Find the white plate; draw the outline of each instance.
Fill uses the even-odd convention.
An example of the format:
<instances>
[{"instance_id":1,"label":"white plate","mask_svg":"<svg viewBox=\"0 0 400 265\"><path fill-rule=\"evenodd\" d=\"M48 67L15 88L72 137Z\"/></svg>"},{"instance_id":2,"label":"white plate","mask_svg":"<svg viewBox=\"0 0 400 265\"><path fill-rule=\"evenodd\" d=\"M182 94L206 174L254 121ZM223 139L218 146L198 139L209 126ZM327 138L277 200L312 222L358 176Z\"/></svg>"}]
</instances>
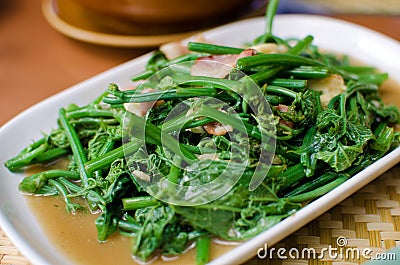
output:
<instances>
[{"instance_id":1,"label":"white plate","mask_svg":"<svg viewBox=\"0 0 400 265\"><path fill-rule=\"evenodd\" d=\"M309 34L315 36L315 44L323 48L341 53L347 54L368 64L375 66L388 73L395 81L400 82L400 43L371 30L349 23L326 17L299 15L282 15L277 17L274 22L274 34L283 37L304 37ZM145 55L107 71L45 100L20 114L0 129L0 139L1 145L0 160L2 164L33 140L41 136L41 131L47 131L56 126L58 108L67 106L70 102L82 105L88 103L105 90L109 82L114 82L123 87L130 85L130 77L143 70L149 55ZM242 244L228 253L212 261L211 264L238 264L256 255L258 249L266 243L270 246L287 236L328 210L400 161L400 149L398 148L358 174L339 187L305 207L290 217L254 238ZM0 171L0 219L1 227L24 255L34 264L73 264L70 260L50 244L34 216L30 211L23 197L18 191L18 184L24 175L11 173L2 165ZM224 44L235 46L251 40L263 32L264 26L264 18L256 18L230 24L204 33L206 38Z\"/></svg>"}]
</instances>

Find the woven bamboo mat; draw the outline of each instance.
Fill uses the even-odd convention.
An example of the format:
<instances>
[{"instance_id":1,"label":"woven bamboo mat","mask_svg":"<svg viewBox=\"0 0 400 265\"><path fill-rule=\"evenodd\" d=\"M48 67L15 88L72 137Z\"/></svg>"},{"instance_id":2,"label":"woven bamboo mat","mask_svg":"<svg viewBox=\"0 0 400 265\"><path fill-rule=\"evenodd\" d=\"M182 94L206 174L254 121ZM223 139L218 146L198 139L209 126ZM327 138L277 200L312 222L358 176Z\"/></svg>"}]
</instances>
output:
<instances>
[{"instance_id":1,"label":"woven bamboo mat","mask_svg":"<svg viewBox=\"0 0 400 265\"><path fill-rule=\"evenodd\" d=\"M5 264L22 265L29 264L28 260L23 256L22 256L18 250L7 237L1 229L0 230L0 264Z\"/></svg>"},{"instance_id":2,"label":"woven bamboo mat","mask_svg":"<svg viewBox=\"0 0 400 265\"><path fill-rule=\"evenodd\" d=\"M327 212L306 225L274 246L276 249L282 248L286 251L284 260L276 258L262 260L254 258L246 265L256 265L260 264L271 265L351 265L362 264L396 246L400 246L400 165L397 166L388 171L356 193ZM302 255L295 252L289 256L289 250L296 250L300 252L304 249L317 251L316 258L307 259L307 255L302 256L306 259L301 259ZM334 249L331 256L327 252L322 250Z\"/></svg>"},{"instance_id":3,"label":"woven bamboo mat","mask_svg":"<svg viewBox=\"0 0 400 265\"><path fill-rule=\"evenodd\" d=\"M284 260L276 257L269 259L260 259L256 257L248 261L246 265L322 265L354 265L364 263L369 260L362 255L358 256L352 253L360 253L367 248L369 257L400 245L400 166L398 165L390 170L362 189L321 216L306 225L274 246L276 249L281 248L288 250L298 249L300 253L304 248L316 250L316 258L301 259L301 255L297 258L294 251L292 255L285 254L289 258ZM30 264L0 229L0 264ZM335 255L321 255L324 248L337 248L336 254L344 254L331 257ZM345 251L351 248L350 252ZM349 255L343 253L351 253Z\"/></svg>"}]
</instances>

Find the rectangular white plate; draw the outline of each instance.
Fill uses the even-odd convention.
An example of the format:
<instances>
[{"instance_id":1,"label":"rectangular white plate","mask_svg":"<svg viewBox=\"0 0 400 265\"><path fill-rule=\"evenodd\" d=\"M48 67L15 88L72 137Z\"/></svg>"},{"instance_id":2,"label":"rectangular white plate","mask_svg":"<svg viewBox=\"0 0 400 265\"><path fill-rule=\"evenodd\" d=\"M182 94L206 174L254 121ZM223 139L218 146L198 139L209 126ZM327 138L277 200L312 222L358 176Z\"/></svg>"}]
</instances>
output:
<instances>
[{"instance_id":1,"label":"rectangular white plate","mask_svg":"<svg viewBox=\"0 0 400 265\"><path fill-rule=\"evenodd\" d=\"M2 228L22 253L34 264L54 264L63 265L72 263L63 253L53 247L49 242L19 191L18 185L24 175L11 173L4 167L3 163L14 155L34 140L40 138L42 131L47 132L55 127L59 108L65 107L70 103L81 105L87 104L103 92L111 82L117 83L121 88L131 86L130 77L142 71L150 55L145 55L114 68L74 86L32 107L20 114L0 129L0 138L1 146L0 159L1 163L0 172L0 223ZM326 17L302 15L283 15L275 17L274 26L274 33L281 37L296 37L301 38L310 34L314 36L314 43L322 48L336 52L346 54L367 64L388 72L391 78L400 83L400 44L396 41L371 30L346 22ZM334 190L303 208L292 216L254 238L240 245L228 253L212 261L211 264L239 264L256 255L258 249L266 244L271 246L292 233L331 208L352 194L400 161L400 149L396 149ZM239 46L251 40L262 33L264 29L264 18L255 18L234 23L214 29L204 33L205 38L220 44Z\"/></svg>"}]
</instances>

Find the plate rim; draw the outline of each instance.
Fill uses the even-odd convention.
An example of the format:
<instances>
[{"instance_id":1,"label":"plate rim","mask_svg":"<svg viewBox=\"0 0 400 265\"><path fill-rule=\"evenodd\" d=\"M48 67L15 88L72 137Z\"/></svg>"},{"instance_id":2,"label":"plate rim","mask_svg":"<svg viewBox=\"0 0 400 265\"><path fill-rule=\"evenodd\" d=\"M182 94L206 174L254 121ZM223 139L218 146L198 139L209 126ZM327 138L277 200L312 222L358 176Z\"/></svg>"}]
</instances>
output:
<instances>
[{"instance_id":1,"label":"plate rim","mask_svg":"<svg viewBox=\"0 0 400 265\"><path fill-rule=\"evenodd\" d=\"M400 161L400 148L395 149L366 169L370 169L365 173L365 169L334 190L315 201L311 204L313 205L317 202L324 206L324 200L321 201L322 198L329 198L334 196L338 191L342 192L342 200L346 198L355 192L361 187L355 190L350 190L350 184L356 184L364 186L385 171ZM0 128L0 136L20 118L36 108L38 108L66 94L85 86L85 84L97 79L101 76L106 77L106 76L131 65L134 63L141 64L150 56L151 52L105 71L45 99L23 111L10 120ZM270 228L254 238L243 243L232 251L222 255L209 263L215 265L217 264L236 263L243 261L256 254L255 251L250 257L249 252L249 248L254 250L261 241L265 242L266 235L270 235L274 239L280 237ZM42 256L38 256L37 253L29 250L30 246L25 242L18 231L13 228L12 224L4 221L2 204L0 202L0 225L6 234L17 247L20 252L28 258L32 263L43 264L47 263ZM398 47L400 47L399 43L395 40L383 34L360 25L334 18L316 15L292 15L280 15L277 17L288 17L305 19L320 20L335 22L345 25L349 25L357 30L367 31L394 44ZM305 214L303 218L303 222L300 227L305 225L304 221L308 218L313 219L310 214L311 209L310 204L295 213ZM208 33L218 32L222 28L244 22L242 21L237 21L206 31ZM290 217L280 222L294 229L292 222L293 218ZM324 212L328 210L340 202L336 199L335 203L328 208L324 208ZM371 173L370 171L376 172L367 178L364 175ZM252 18L247 20L260 20L263 18ZM382 162L385 158L390 162L385 164ZM357 182L360 180L364 180L364 182Z\"/></svg>"}]
</instances>

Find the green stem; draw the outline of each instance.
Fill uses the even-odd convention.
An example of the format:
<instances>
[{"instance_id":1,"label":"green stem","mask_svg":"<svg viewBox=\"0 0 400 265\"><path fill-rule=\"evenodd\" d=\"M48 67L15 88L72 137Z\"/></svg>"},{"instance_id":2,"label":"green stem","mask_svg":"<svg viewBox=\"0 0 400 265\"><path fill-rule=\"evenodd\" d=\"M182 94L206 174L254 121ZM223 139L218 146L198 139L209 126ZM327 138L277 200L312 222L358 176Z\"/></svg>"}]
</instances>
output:
<instances>
[{"instance_id":1,"label":"green stem","mask_svg":"<svg viewBox=\"0 0 400 265\"><path fill-rule=\"evenodd\" d=\"M134 210L151 206L155 206L159 204L159 203L157 200L150 196L143 196L143 197L123 198L122 201L123 206L124 210Z\"/></svg>"},{"instance_id":2,"label":"green stem","mask_svg":"<svg viewBox=\"0 0 400 265\"><path fill-rule=\"evenodd\" d=\"M46 136L32 143L22 150L21 150L19 154L15 156L15 158L19 157L27 153L32 151L37 148L46 143L48 139L48 136Z\"/></svg>"},{"instance_id":3,"label":"green stem","mask_svg":"<svg viewBox=\"0 0 400 265\"><path fill-rule=\"evenodd\" d=\"M270 0L266 9L265 16L265 33L254 40L254 43L257 44L271 42L280 42L281 40L277 37L272 34L272 28L273 20L276 14L279 2L279 0Z\"/></svg>"},{"instance_id":4,"label":"green stem","mask_svg":"<svg viewBox=\"0 0 400 265\"><path fill-rule=\"evenodd\" d=\"M207 53L216 55L227 54L239 54L245 49L240 48L224 46L206 43L193 42L189 42L188 45L188 49L191 51Z\"/></svg>"},{"instance_id":5,"label":"green stem","mask_svg":"<svg viewBox=\"0 0 400 265\"><path fill-rule=\"evenodd\" d=\"M23 192L30 193L34 193L44 186L46 183L47 185L48 180L61 177L66 177L72 180L80 180L80 176L79 173L71 171L66 170L54 169L55 170L50 170L42 172L40 172L24 178L19 185L19 190Z\"/></svg>"},{"instance_id":6,"label":"green stem","mask_svg":"<svg viewBox=\"0 0 400 265\"><path fill-rule=\"evenodd\" d=\"M257 71L259 72L250 75L250 78L254 80L253 81L259 85L263 84L265 82L273 77L277 74L282 70L283 70L283 66L273 66L263 71ZM303 39L304 40L298 41L296 45L289 49L288 54L293 55L297 55L299 54L310 45L313 40L313 36L308 36Z\"/></svg>"},{"instance_id":7,"label":"green stem","mask_svg":"<svg viewBox=\"0 0 400 265\"><path fill-rule=\"evenodd\" d=\"M65 176L57 178L57 181L64 185L65 187L73 193L82 195L86 190L70 181L70 180L74 180L71 178L67 179L68 177L68 176ZM79 180L79 175L80 174L76 173L78 177Z\"/></svg>"},{"instance_id":8,"label":"green stem","mask_svg":"<svg viewBox=\"0 0 400 265\"><path fill-rule=\"evenodd\" d=\"M104 92L99 96L91 103L90 104L91 106L95 106L101 103L104 97L108 95L108 93L110 92L106 91Z\"/></svg>"},{"instance_id":9,"label":"green stem","mask_svg":"<svg viewBox=\"0 0 400 265\"><path fill-rule=\"evenodd\" d=\"M86 187L88 186L88 180L90 176L85 168L86 159L87 160L85 151L81 143L77 133L73 127L68 121L65 109L61 108L59 112L59 118L61 127L64 129L67 138L70 144L71 150L74 155L75 159L81 178L83 186Z\"/></svg>"},{"instance_id":10,"label":"green stem","mask_svg":"<svg viewBox=\"0 0 400 265\"><path fill-rule=\"evenodd\" d=\"M48 149L48 145L46 141L38 147L30 151L23 153L20 154L15 157L10 159L5 162L5 166L11 171L14 171L23 167L30 165L32 160L41 154L42 154Z\"/></svg>"},{"instance_id":11,"label":"green stem","mask_svg":"<svg viewBox=\"0 0 400 265\"><path fill-rule=\"evenodd\" d=\"M183 55L166 62L160 65L159 64L158 71L166 67L184 62L194 61L195 60L200 57L207 56L207 54L197 53L190 53ZM147 79L151 77L158 70L149 69L148 69L143 72L138 74L138 75L131 77L132 82L133 81L137 81Z\"/></svg>"},{"instance_id":12,"label":"green stem","mask_svg":"<svg viewBox=\"0 0 400 265\"><path fill-rule=\"evenodd\" d=\"M272 80L271 79L270 85L279 86L287 88L299 90L297 89L303 89L307 84L307 80L291 79L280 78L276 78Z\"/></svg>"},{"instance_id":13,"label":"green stem","mask_svg":"<svg viewBox=\"0 0 400 265\"><path fill-rule=\"evenodd\" d=\"M379 88L378 87L378 86L374 84L370 84L356 83L356 84L349 86L346 92L348 97L354 93L358 91L373 92L377 92Z\"/></svg>"},{"instance_id":14,"label":"green stem","mask_svg":"<svg viewBox=\"0 0 400 265\"><path fill-rule=\"evenodd\" d=\"M286 72L292 76L300 78L310 79L314 79L327 77L331 74L330 73L328 69L324 67L306 66L299 66L301 67L294 68L287 71Z\"/></svg>"},{"instance_id":15,"label":"green stem","mask_svg":"<svg viewBox=\"0 0 400 265\"><path fill-rule=\"evenodd\" d=\"M287 198L292 202L298 202L298 203L302 202L306 202L319 197L329 192L346 181L349 177L341 176L329 183L312 191L289 197Z\"/></svg>"},{"instance_id":16,"label":"green stem","mask_svg":"<svg viewBox=\"0 0 400 265\"><path fill-rule=\"evenodd\" d=\"M298 55L302 52L311 44L313 40L313 36L309 35L302 40L300 40L296 43L297 44L288 50L288 54L294 55Z\"/></svg>"},{"instance_id":17,"label":"green stem","mask_svg":"<svg viewBox=\"0 0 400 265\"><path fill-rule=\"evenodd\" d=\"M285 194L284 197L291 197L297 195L314 190L332 181L337 178L337 173L328 172L314 178L310 181L308 181Z\"/></svg>"},{"instance_id":18,"label":"green stem","mask_svg":"<svg viewBox=\"0 0 400 265\"><path fill-rule=\"evenodd\" d=\"M146 70L142 72L135 76L131 77L131 80L135 82L135 81L144 80L150 77L154 74L154 71L152 70Z\"/></svg>"},{"instance_id":19,"label":"green stem","mask_svg":"<svg viewBox=\"0 0 400 265\"><path fill-rule=\"evenodd\" d=\"M266 22L265 26L266 34L266 42L268 39L268 37L272 37L273 35L272 31L274 18L276 14L279 3L279 0L269 0L267 9L266 10L265 18Z\"/></svg>"},{"instance_id":20,"label":"green stem","mask_svg":"<svg viewBox=\"0 0 400 265\"><path fill-rule=\"evenodd\" d=\"M135 234L139 231L140 231L141 227L139 224L123 220L119 219L118 222L118 228L124 230L125 232L129 232Z\"/></svg>"},{"instance_id":21,"label":"green stem","mask_svg":"<svg viewBox=\"0 0 400 265\"><path fill-rule=\"evenodd\" d=\"M145 139L145 141L160 146L164 147L170 150L174 154L180 154L185 162L190 163L193 161L197 160L197 157L191 152L182 144L176 139L165 131L161 129L140 117L132 113L129 117L130 118L129 123L132 124L132 129L131 133L133 137L140 139Z\"/></svg>"},{"instance_id":22,"label":"green stem","mask_svg":"<svg viewBox=\"0 0 400 265\"><path fill-rule=\"evenodd\" d=\"M210 258L210 254L211 238L209 235L205 235L198 238L197 237L196 244L196 265L203 265L209 262Z\"/></svg>"},{"instance_id":23,"label":"green stem","mask_svg":"<svg viewBox=\"0 0 400 265\"><path fill-rule=\"evenodd\" d=\"M114 117L114 113L108 110L96 109L95 109L91 107L84 107L86 108L82 108L75 110L66 112L66 117L69 119L76 119L84 117Z\"/></svg>"},{"instance_id":24,"label":"green stem","mask_svg":"<svg viewBox=\"0 0 400 265\"><path fill-rule=\"evenodd\" d=\"M224 90L237 92L238 91L242 91L243 85L243 83L233 80L219 78L204 76L199 76L179 75L175 75L177 76L173 76L173 80L179 85L205 86L206 87L218 88Z\"/></svg>"},{"instance_id":25,"label":"green stem","mask_svg":"<svg viewBox=\"0 0 400 265\"><path fill-rule=\"evenodd\" d=\"M206 56L206 54L202 53L189 53L182 55L168 61L165 66L169 66L182 63L184 62L188 62L193 61L199 58L200 57Z\"/></svg>"},{"instance_id":26,"label":"green stem","mask_svg":"<svg viewBox=\"0 0 400 265\"><path fill-rule=\"evenodd\" d=\"M208 123L216 121L214 119L207 117L205 117L197 120L193 120L189 123L187 123L181 128L183 129L187 129L196 127L201 126L202 126Z\"/></svg>"},{"instance_id":27,"label":"green stem","mask_svg":"<svg viewBox=\"0 0 400 265\"><path fill-rule=\"evenodd\" d=\"M283 181L282 185L280 186L280 190L283 190L297 183L306 177L305 170L302 164L299 163L286 169L280 176L280 177Z\"/></svg>"},{"instance_id":28,"label":"green stem","mask_svg":"<svg viewBox=\"0 0 400 265\"><path fill-rule=\"evenodd\" d=\"M180 169L176 164L180 164L181 162L181 161L178 156L175 156L173 160L174 165L171 165L168 175L165 177L172 183L177 184L178 182L179 177Z\"/></svg>"},{"instance_id":29,"label":"green stem","mask_svg":"<svg viewBox=\"0 0 400 265\"><path fill-rule=\"evenodd\" d=\"M201 89L189 88L181 88L150 92L148 93L135 93L129 90L122 93L120 97L111 96L105 97L103 101L108 104L132 103L151 102L161 100L169 100L195 97L206 96L214 97L217 96L217 92L214 88L208 87L202 87ZM205 83L202 84L205 85Z\"/></svg>"},{"instance_id":30,"label":"green stem","mask_svg":"<svg viewBox=\"0 0 400 265\"><path fill-rule=\"evenodd\" d=\"M294 66L308 65L315 66L325 66L320 62L315 60L300 56L287 53L288 54L259 54L252 56L245 57L238 60L237 65L237 69L244 71L250 70L257 67L271 65Z\"/></svg>"},{"instance_id":31,"label":"green stem","mask_svg":"<svg viewBox=\"0 0 400 265\"><path fill-rule=\"evenodd\" d=\"M111 136L109 136L106 141L103 145L100 150L93 159L104 155L112 150L113 150L115 142ZM102 175L102 170L100 169L96 171L95 170L94 175L97 177L101 177Z\"/></svg>"},{"instance_id":32,"label":"green stem","mask_svg":"<svg viewBox=\"0 0 400 265\"><path fill-rule=\"evenodd\" d=\"M123 158L127 155L133 154L135 152L143 145L143 141L135 140L137 141L133 141L126 143L119 147L105 154L91 160L86 163L85 166L87 172L91 173L97 170L109 167L114 160L118 159Z\"/></svg>"},{"instance_id":33,"label":"green stem","mask_svg":"<svg viewBox=\"0 0 400 265\"><path fill-rule=\"evenodd\" d=\"M66 204L66 208L67 212L74 214L75 214L77 209L83 208L81 205L73 203L69 200L68 195L68 191L62 184L55 180L51 179L49 180L49 184L55 187L62 196L63 197Z\"/></svg>"},{"instance_id":34,"label":"green stem","mask_svg":"<svg viewBox=\"0 0 400 265\"><path fill-rule=\"evenodd\" d=\"M80 119L70 121L72 125L79 124L84 124L95 125L99 126L103 124L109 125L118 123L116 122L118 121L114 118L104 119L106 118L95 118L86 117L82 118L78 118Z\"/></svg>"},{"instance_id":35,"label":"green stem","mask_svg":"<svg viewBox=\"0 0 400 265\"><path fill-rule=\"evenodd\" d=\"M266 90L267 93L279 94L280 95L287 96L291 98L296 99L298 95L297 93L289 89L282 87L271 85L267 85Z\"/></svg>"},{"instance_id":36,"label":"green stem","mask_svg":"<svg viewBox=\"0 0 400 265\"><path fill-rule=\"evenodd\" d=\"M69 153L69 151L68 149L58 148L52 148L54 149L50 149L36 156L32 161L32 163L42 163L50 161L65 155Z\"/></svg>"},{"instance_id":37,"label":"green stem","mask_svg":"<svg viewBox=\"0 0 400 265\"><path fill-rule=\"evenodd\" d=\"M262 71L260 71L249 76L256 84L260 85L268 80L272 78L282 70L284 68L281 66L274 66Z\"/></svg>"}]
</instances>

